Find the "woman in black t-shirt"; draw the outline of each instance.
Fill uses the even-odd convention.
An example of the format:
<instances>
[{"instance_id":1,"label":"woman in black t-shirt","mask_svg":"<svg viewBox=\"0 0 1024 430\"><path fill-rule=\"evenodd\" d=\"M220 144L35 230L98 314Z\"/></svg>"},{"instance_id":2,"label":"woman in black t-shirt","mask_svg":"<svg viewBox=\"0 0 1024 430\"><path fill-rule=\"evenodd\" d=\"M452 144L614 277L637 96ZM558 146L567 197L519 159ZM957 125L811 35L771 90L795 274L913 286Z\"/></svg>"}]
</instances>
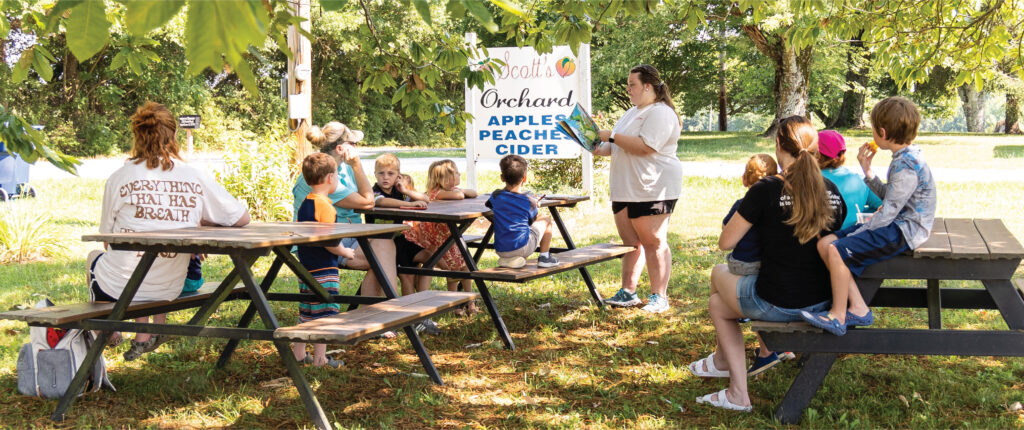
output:
<instances>
[{"instance_id":1,"label":"woman in black t-shirt","mask_svg":"<svg viewBox=\"0 0 1024 430\"><path fill-rule=\"evenodd\" d=\"M689 365L691 372L700 377L730 377L729 388L697 399L698 403L707 403L720 408L750 412L751 404L747 391L747 374L743 338L737 319L742 318L769 321L801 321L800 310L827 310L831 296L829 274L815 247L816 239L826 233L839 229L845 216L845 206L837 188L822 175L815 159L817 148L817 132L805 117L795 116L780 120L776 142L776 157L783 173L778 176L764 178L748 190L736 214L724 228L719 241L720 249L731 250L749 229L756 228L761 236L762 262L759 274L740 277L730 273L726 265L720 264L712 270L709 310L717 335L717 347L714 353Z\"/></svg>"}]
</instances>

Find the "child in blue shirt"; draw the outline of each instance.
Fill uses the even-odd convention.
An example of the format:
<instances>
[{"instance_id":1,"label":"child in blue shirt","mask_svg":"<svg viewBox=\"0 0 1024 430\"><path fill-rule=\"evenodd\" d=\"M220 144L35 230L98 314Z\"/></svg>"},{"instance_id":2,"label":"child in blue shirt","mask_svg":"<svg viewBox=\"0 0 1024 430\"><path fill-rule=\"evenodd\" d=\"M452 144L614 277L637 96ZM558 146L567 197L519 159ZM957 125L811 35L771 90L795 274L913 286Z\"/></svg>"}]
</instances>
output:
<instances>
[{"instance_id":1,"label":"child in blue shirt","mask_svg":"<svg viewBox=\"0 0 1024 430\"><path fill-rule=\"evenodd\" d=\"M302 164L302 176L312 190L300 204L296 213L296 221L305 222L335 223L337 214L330 196L338 188L337 164L332 157L324 153L315 153L306 157ZM332 247L312 246L297 246L297 255L300 262L330 295L339 295L338 257L354 258L354 250L340 244ZM314 345L314 354L311 358L306 352L305 343L297 342L292 344L292 349L295 359L317 367L326 365L335 368L343 365L342 360L333 360L326 356L326 344L320 343ZM304 302L299 302L299 323L339 314L339 305L335 303ZM312 295L312 291L300 278L299 285L300 293Z\"/></svg>"},{"instance_id":2,"label":"child in blue shirt","mask_svg":"<svg viewBox=\"0 0 1024 430\"><path fill-rule=\"evenodd\" d=\"M737 244L731 253L727 255L728 270L733 274L739 276L755 275L759 273L761 256L760 250L761 246L759 236L756 229L750 229ZM752 156L746 164L745 170L741 179L744 187L749 188L766 176L774 176L778 174L778 166L775 160L770 155L761 153ZM738 199L723 220L723 228L736 212L743 199Z\"/></svg>"},{"instance_id":3,"label":"child in blue shirt","mask_svg":"<svg viewBox=\"0 0 1024 430\"><path fill-rule=\"evenodd\" d=\"M858 156L867 184L882 200L882 205L867 223L846 228L818 240L818 250L831 274L832 300L831 310L816 313L802 312L801 317L811 324L838 336L844 335L848 326L868 326L873 324L873 314L865 302L854 280L869 266L892 258L923 244L930 235L937 203L936 184L919 148L913 144L921 118L918 108L910 101L901 97L889 97L876 104L870 115L874 140L878 147L894 152L887 174L888 184L884 184L871 170L871 162L877 150L866 144L861 147Z\"/></svg>"},{"instance_id":4,"label":"child in blue shirt","mask_svg":"<svg viewBox=\"0 0 1024 430\"><path fill-rule=\"evenodd\" d=\"M549 253L552 231L552 221L550 217L538 215L539 200L528 193L520 192L527 179L528 162L522 157L517 155L508 155L500 160L501 180L507 184L504 189L494 191L486 203L486 207L493 208L494 247L499 257L498 266L512 268L520 268L526 265L526 257L530 256L540 246L540 255L537 261L537 267L552 267L558 265L558 260Z\"/></svg>"}]
</instances>

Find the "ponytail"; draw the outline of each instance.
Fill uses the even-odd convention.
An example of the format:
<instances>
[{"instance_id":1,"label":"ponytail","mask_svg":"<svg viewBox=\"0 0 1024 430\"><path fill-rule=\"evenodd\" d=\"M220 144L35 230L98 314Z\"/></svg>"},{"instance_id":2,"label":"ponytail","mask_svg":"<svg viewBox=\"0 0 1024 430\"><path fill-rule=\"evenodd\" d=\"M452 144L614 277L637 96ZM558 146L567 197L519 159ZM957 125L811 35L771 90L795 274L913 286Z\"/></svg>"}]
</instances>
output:
<instances>
[{"instance_id":1,"label":"ponytail","mask_svg":"<svg viewBox=\"0 0 1024 430\"><path fill-rule=\"evenodd\" d=\"M642 64L632 68L629 73L637 73L640 81L644 84L651 84L655 92L655 102L662 102L671 108L674 112L677 110L672 100L671 92L667 84L660 78L660 74L657 69L650 65ZM681 126L682 121L676 114Z\"/></svg>"},{"instance_id":2,"label":"ponytail","mask_svg":"<svg viewBox=\"0 0 1024 430\"><path fill-rule=\"evenodd\" d=\"M794 227L794 234L800 243L804 244L818 237L821 231L826 230L832 224L835 215L829 203L829 199L823 176L816 159L817 152L817 135L810 121L799 115L780 120L778 135L779 149L793 156L796 160L785 170L784 181L784 193L792 198L791 215L784 223Z\"/></svg>"}]
</instances>

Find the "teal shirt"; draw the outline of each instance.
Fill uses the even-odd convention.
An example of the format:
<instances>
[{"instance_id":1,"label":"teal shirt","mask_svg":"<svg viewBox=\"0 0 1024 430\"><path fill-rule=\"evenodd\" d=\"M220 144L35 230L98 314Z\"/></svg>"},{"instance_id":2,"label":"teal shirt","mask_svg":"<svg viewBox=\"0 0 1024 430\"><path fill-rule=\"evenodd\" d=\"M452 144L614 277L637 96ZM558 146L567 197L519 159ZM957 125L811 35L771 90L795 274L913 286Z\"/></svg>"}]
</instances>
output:
<instances>
[{"instance_id":1,"label":"teal shirt","mask_svg":"<svg viewBox=\"0 0 1024 430\"><path fill-rule=\"evenodd\" d=\"M844 166L833 169L823 169L821 174L836 185L847 207L847 214L841 228L845 229L856 224L856 216L858 212L874 212L881 206L882 202L880 198L868 188L862 175L851 170Z\"/></svg>"},{"instance_id":2,"label":"teal shirt","mask_svg":"<svg viewBox=\"0 0 1024 430\"><path fill-rule=\"evenodd\" d=\"M361 216L351 209L336 207L337 202L358 191L357 185L352 168L348 164L342 163L338 169L339 186L335 192L328 195L330 199L335 205L337 212L336 223L362 223ZM295 185L293 187L293 205L294 213L298 214L298 209L307 196L312 190L300 173L297 178Z\"/></svg>"}]
</instances>

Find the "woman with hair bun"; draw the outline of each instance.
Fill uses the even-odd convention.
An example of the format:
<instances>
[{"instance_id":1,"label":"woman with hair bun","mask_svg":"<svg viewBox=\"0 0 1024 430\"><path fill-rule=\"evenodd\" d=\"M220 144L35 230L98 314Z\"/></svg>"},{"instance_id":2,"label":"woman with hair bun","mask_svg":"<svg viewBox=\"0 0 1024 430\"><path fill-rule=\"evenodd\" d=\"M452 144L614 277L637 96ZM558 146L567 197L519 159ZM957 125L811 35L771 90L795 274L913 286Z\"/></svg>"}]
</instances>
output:
<instances>
[{"instance_id":1,"label":"woman with hair bun","mask_svg":"<svg viewBox=\"0 0 1024 430\"><path fill-rule=\"evenodd\" d=\"M188 165L180 156L176 137L177 119L163 104L147 102L130 118L134 139L131 155L124 166L115 171L107 180L101 209L100 233L139 232L194 227L202 225L243 226L251 222L246 206L233 197L205 171ZM142 257L139 252L111 250L105 243L105 252L93 251L87 259L91 297L93 301L116 302ZM150 301L173 300L179 296L184 286L191 253L161 253L156 259L132 301ZM124 358L130 361L158 347L168 336L137 333L130 349L124 353ZM153 323L165 323L166 314L153 315ZM149 323L149 317L141 317L136 322ZM111 339L116 343L121 337L115 333Z\"/></svg>"},{"instance_id":2,"label":"woman with hair bun","mask_svg":"<svg viewBox=\"0 0 1024 430\"><path fill-rule=\"evenodd\" d=\"M658 313L668 310L667 288L671 269L671 254L667 241L668 222L682 190L682 168L676 152L681 126L669 89L653 66L641 64L631 69L628 75L626 90L633 105L620 119L612 130L601 130L598 135L603 142L593 153L611 157L610 177L615 178L610 184L610 195L616 227L625 245L636 246L636 250L625 255L622 260L623 265L621 287L619 291L605 302L614 306L629 307L642 304L636 292L645 260L651 285L651 294L644 311Z\"/></svg>"},{"instance_id":3,"label":"woman with hair bun","mask_svg":"<svg viewBox=\"0 0 1024 430\"><path fill-rule=\"evenodd\" d=\"M322 152L333 157L337 163L339 184L335 192L328 196L334 204L337 210L336 223L361 223L363 218L354 210L361 209L373 209L375 201L372 187L364 170L354 145L361 141L365 135L360 131L352 129L337 121L332 121L321 127L313 126L307 133L307 139ZM368 270L360 289L361 295L380 296L382 292L373 271L369 271L369 265L364 253L354 238L342 239L341 245L354 250L355 256L351 259L339 258L339 266L351 269ZM393 286L397 284L396 253L394 242L389 239L371 239L370 244L387 277ZM294 207L297 213L299 206L312 189L306 182L302 175L298 175L293 188ZM386 332L385 337L394 337L394 333Z\"/></svg>"}]
</instances>

